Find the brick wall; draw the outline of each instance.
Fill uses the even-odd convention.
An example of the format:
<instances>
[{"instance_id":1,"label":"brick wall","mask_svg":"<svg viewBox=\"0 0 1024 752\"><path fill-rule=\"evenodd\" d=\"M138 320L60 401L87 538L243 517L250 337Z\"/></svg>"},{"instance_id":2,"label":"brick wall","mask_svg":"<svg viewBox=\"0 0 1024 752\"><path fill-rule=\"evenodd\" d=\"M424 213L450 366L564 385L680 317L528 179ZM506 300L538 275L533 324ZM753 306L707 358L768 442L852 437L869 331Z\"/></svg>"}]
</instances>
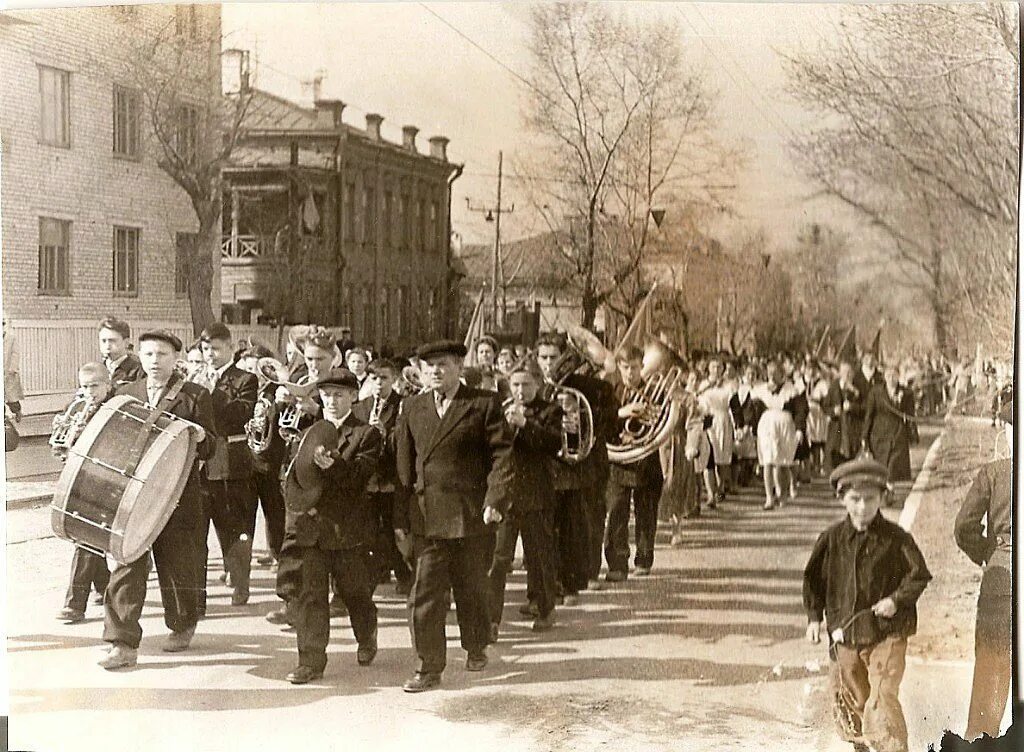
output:
<instances>
[{"instance_id":1,"label":"brick wall","mask_svg":"<svg viewBox=\"0 0 1024 752\"><path fill-rule=\"evenodd\" d=\"M126 33L142 33L147 24L173 22L174 6L137 6L133 12L109 7L11 12L9 16L26 24L0 23L0 68L3 72L3 106L0 110L0 213L2 220L2 279L4 316L14 319L42 319L97 318L108 312L124 318L189 322L188 300L174 293L176 232L194 232L198 224L186 196L145 151L139 160L117 158L112 153L112 94L118 45ZM70 266L71 294L66 296L44 295L37 292L39 216L71 221ZM40 143L39 64L70 71L71 148ZM114 225L140 228L138 295L124 298L112 291L112 247ZM197 6L196 18L200 34L220 39L219 6ZM220 92L219 61L210 66L217 76L210 89ZM214 311L219 309L219 280L214 281ZM220 249L211 247L217 269ZM211 47L211 57L220 53Z\"/></svg>"}]
</instances>

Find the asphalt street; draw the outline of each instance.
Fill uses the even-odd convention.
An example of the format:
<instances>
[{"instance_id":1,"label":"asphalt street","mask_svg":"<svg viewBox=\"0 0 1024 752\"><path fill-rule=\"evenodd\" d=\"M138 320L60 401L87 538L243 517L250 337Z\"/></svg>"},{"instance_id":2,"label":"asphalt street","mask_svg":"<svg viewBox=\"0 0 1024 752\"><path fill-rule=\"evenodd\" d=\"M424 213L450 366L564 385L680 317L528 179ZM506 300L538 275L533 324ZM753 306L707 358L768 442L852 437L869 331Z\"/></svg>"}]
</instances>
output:
<instances>
[{"instance_id":1,"label":"asphalt street","mask_svg":"<svg viewBox=\"0 0 1024 752\"><path fill-rule=\"evenodd\" d=\"M68 627L55 619L66 584L71 545L51 537L46 507L19 509L8 514L8 668L11 702L10 743L12 750L234 750L251 749L380 750L441 749L562 750L849 749L834 738L825 710L825 648L804 641L805 618L801 604L801 571L816 534L844 514L821 479L802 488L800 499L772 512L761 511L758 491L751 488L687 526L682 547L669 548L667 529L661 531L653 574L584 594L578 606L558 608L556 629L537 635L516 611L525 593L525 574L518 569L511 578L502 636L484 673L466 673L454 613L449 618L449 664L440 690L420 695L406 695L399 687L414 669L404 603L387 584L378 589L381 651L371 668L356 666L354 641L346 618L333 619L328 669L322 681L295 688L282 679L296 662L295 635L266 622L263 615L277 606L271 569L255 567L253 598L247 607L231 607L229 590L216 580L220 565L211 567L210 607L189 652L170 655L159 650L166 633L154 580L143 619L144 637L137 669L113 673L100 669L102 612L92 605L84 623ZM922 661L911 656L902 692L914 750L939 739L944 728L963 728L972 669L967 661ZM925 448L914 451L918 467ZM211 555L220 556L212 535ZM897 518L900 506L885 511Z\"/></svg>"}]
</instances>

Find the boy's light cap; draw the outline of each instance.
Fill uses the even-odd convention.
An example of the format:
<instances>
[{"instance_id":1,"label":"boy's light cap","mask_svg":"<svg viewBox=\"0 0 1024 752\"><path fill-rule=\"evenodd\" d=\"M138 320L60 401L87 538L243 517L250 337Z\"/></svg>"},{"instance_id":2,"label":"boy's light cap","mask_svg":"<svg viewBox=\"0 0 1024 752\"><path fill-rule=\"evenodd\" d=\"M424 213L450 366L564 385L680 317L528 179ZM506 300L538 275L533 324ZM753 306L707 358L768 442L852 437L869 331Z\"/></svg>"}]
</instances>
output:
<instances>
[{"instance_id":1,"label":"boy's light cap","mask_svg":"<svg viewBox=\"0 0 1024 752\"><path fill-rule=\"evenodd\" d=\"M888 468L870 456L861 456L840 465L834 469L830 476L830 483L839 493L847 488L859 485L871 485L881 488L887 487L888 481Z\"/></svg>"}]
</instances>

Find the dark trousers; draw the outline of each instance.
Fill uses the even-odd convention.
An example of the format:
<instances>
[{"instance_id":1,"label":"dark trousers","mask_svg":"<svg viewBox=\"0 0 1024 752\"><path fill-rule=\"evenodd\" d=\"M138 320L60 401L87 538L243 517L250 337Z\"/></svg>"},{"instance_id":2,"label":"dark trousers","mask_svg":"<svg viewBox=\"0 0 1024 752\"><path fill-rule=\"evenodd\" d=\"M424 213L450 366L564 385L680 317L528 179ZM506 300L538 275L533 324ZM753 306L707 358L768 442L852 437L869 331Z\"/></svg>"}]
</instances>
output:
<instances>
[{"instance_id":1,"label":"dark trousers","mask_svg":"<svg viewBox=\"0 0 1024 752\"><path fill-rule=\"evenodd\" d=\"M628 533L631 499L635 518L634 536L636 549L634 562L636 567L649 568L653 565L655 539L657 528L657 513L661 489L645 483L635 488L623 484L613 477L609 482L607 490L608 515L605 539L605 555L609 570L628 574L630 551Z\"/></svg>"},{"instance_id":2,"label":"dark trousers","mask_svg":"<svg viewBox=\"0 0 1024 752\"><path fill-rule=\"evenodd\" d=\"M446 539L417 538L414 545L417 552L416 572L409 598L411 606L411 628L414 646L419 659L418 672L441 673L446 666L446 646L445 625L450 593L454 595L462 647L471 654L484 651L489 635L489 584L487 576L495 545L493 532L466 538Z\"/></svg>"},{"instance_id":3,"label":"dark trousers","mask_svg":"<svg viewBox=\"0 0 1024 752\"><path fill-rule=\"evenodd\" d=\"M1009 693L1012 661L1012 632L1011 627L1012 605L1011 574L1009 567L989 565L983 575L978 603L975 637L975 664L966 739L970 741L985 733L994 738L998 737Z\"/></svg>"},{"instance_id":4,"label":"dark trousers","mask_svg":"<svg viewBox=\"0 0 1024 752\"><path fill-rule=\"evenodd\" d=\"M86 608L89 594L93 588L99 593L104 593L110 580L110 572L107 566L106 558L76 546L72 560L70 583L66 595L65 606L78 612L84 612Z\"/></svg>"},{"instance_id":5,"label":"dark trousers","mask_svg":"<svg viewBox=\"0 0 1024 752\"><path fill-rule=\"evenodd\" d=\"M293 534L285 532L279 556L276 578L276 594L287 603L298 597L302 587L302 547L297 546Z\"/></svg>"},{"instance_id":6,"label":"dark trousers","mask_svg":"<svg viewBox=\"0 0 1024 752\"><path fill-rule=\"evenodd\" d=\"M377 610L372 598L374 584L369 564L370 555L366 546L337 550L324 550L316 546L296 547L295 555L301 562L301 582L299 595L289 606L296 631L300 664L322 671L327 662L326 650L330 633L329 610L330 580L334 577L340 596L347 608L352 629L357 642L361 645L372 639L377 629Z\"/></svg>"},{"instance_id":7,"label":"dark trousers","mask_svg":"<svg viewBox=\"0 0 1024 752\"><path fill-rule=\"evenodd\" d=\"M375 576L384 576L394 572L398 584L410 584L412 580L412 572L404 560L396 545L394 533L394 518L395 492L378 492L369 494L369 502L374 510L375 537L372 551L373 561L373 569Z\"/></svg>"},{"instance_id":8,"label":"dark trousers","mask_svg":"<svg viewBox=\"0 0 1024 752\"><path fill-rule=\"evenodd\" d=\"M273 466L265 472L256 471L253 478L255 490L265 519L266 533L269 550L278 559L283 542L285 523L285 505L279 477L280 468ZM255 526L255 513L252 520Z\"/></svg>"},{"instance_id":9,"label":"dark trousers","mask_svg":"<svg viewBox=\"0 0 1024 752\"><path fill-rule=\"evenodd\" d=\"M555 551L557 560L558 580L564 594L576 594L586 589L590 567L588 551L588 529L582 489L570 489L557 491L555 495L555 502L552 512Z\"/></svg>"},{"instance_id":10,"label":"dark trousers","mask_svg":"<svg viewBox=\"0 0 1024 752\"><path fill-rule=\"evenodd\" d=\"M553 531L550 516L542 509L507 515L498 526L494 554L488 575L491 589L490 609L490 623L501 624L507 575L514 556L518 537L522 535L527 572L528 592L532 601L536 603L540 617L547 617L554 607L556 592L556 579Z\"/></svg>"},{"instance_id":11,"label":"dark trousers","mask_svg":"<svg viewBox=\"0 0 1024 752\"><path fill-rule=\"evenodd\" d=\"M251 564L251 547L255 524L256 495L251 479L233 480L206 480L206 492L198 527L198 559L201 569L201 589L199 595L199 608L205 613L208 560L208 535L211 521L223 553L225 569L233 579L248 582ZM245 544L240 540L243 534L249 537Z\"/></svg>"},{"instance_id":12,"label":"dark trousers","mask_svg":"<svg viewBox=\"0 0 1024 752\"><path fill-rule=\"evenodd\" d=\"M183 514L184 509L180 505L154 543L152 553L157 572L166 626L173 631L182 631L196 627L198 616L196 532L198 511L192 515ZM146 596L148 575L150 570L150 556L146 554L131 564L115 566L105 593L105 616L103 637L104 641L124 643L132 648L138 648L142 635L140 620ZM194 503L198 508L198 498Z\"/></svg>"}]
</instances>

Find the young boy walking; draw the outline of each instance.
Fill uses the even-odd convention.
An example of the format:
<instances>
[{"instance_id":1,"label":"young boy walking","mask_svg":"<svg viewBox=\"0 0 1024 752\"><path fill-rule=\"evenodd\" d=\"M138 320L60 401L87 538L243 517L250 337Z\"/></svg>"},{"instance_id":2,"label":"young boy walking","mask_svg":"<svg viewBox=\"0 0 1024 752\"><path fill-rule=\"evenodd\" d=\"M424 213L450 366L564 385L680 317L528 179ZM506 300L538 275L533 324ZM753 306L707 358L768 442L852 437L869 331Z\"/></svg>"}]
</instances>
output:
<instances>
[{"instance_id":1,"label":"young boy walking","mask_svg":"<svg viewBox=\"0 0 1024 752\"><path fill-rule=\"evenodd\" d=\"M931 578L923 557L911 534L879 514L888 480L888 468L867 456L838 465L829 478L848 514L818 537L804 572L803 599L808 616L807 639L813 643L820 642L823 622L827 625L835 700L835 715L840 736L860 752L906 752L908 748L907 728L898 695L904 670L907 638L915 633L917 622L916 603Z\"/></svg>"}]
</instances>

